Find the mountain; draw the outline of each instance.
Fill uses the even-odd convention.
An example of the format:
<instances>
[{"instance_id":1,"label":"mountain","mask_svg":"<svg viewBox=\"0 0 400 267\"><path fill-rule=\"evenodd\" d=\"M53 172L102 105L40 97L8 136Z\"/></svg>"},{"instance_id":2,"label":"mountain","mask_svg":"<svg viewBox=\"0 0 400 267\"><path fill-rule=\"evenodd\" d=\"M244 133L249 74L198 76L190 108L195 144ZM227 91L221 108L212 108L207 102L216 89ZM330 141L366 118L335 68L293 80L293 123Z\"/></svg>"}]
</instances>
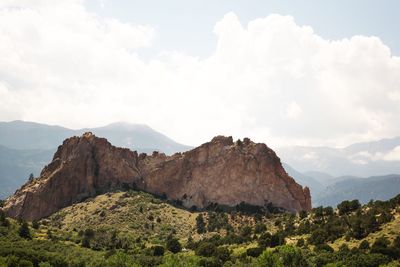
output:
<instances>
[{"instance_id":1,"label":"mountain","mask_svg":"<svg viewBox=\"0 0 400 267\"><path fill-rule=\"evenodd\" d=\"M242 141L234 143L231 137L217 136L211 141L189 151L168 156L155 152L151 155L139 154L126 148L113 147L105 138L99 138L90 133L86 133L80 137L73 137L65 140L54 155L52 162L43 169L39 178L28 182L6 201L5 210L10 217L32 220L43 218L62 208L98 194L121 188L135 188L176 201L189 208L204 208L214 203L229 206L234 206L243 202L252 205L263 206L269 204L291 211L311 210L311 199L309 189L299 185L286 173L274 151L263 144L253 142L246 138Z\"/></svg>"},{"instance_id":2,"label":"mountain","mask_svg":"<svg viewBox=\"0 0 400 267\"><path fill-rule=\"evenodd\" d=\"M140 124L133 124L121 122L113 123L103 127L89 128L74 130L63 127L22 121L14 121L10 122L0 122L0 145L14 149L36 149L55 150L62 141L71 136L79 136L86 132L91 132L95 134L106 138L115 145L128 148L142 152L151 152L158 150L168 154L189 150L191 147L180 144L146 125Z\"/></svg>"},{"instance_id":3,"label":"mountain","mask_svg":"<svg viewBox=\"0 0 400 267\"><path fill-rule=\"evenodd\" d=\"M15 191L19 187L28 180L30 173L33 173L34 175L38 175L45 164L51 160L54 150L24 150L10 149L4 146L0 146L0 199L4 199Z\"/></svg>"},{"instance_id":4,"label":"mountain","mask_svg":"<svg viewBox=\"0 0 400 267\"><path fill-rule=\"evenodd\" d=\"M14 121L10 122L0 122L0 199L4 199L11 194L19 187L26 182L31 172L35 177L39 175L40 171L51 159L59 144L68 137L81 134L88 131L105 137L114 144L121 147L126 147L140 152L151 153L155 150L164 152L168 154L189 150L191 147L180 144L145 125L140 124L118 123L114 123L103 127L74 130L62 127L22 121Z\"/></svg>"},{"instance_id":5,"label":"mountain","mask_svg":"<svg viewBox=\"0 0 400 267\"><path fill-rule=\"evenodd\" d=\"M282 160L297 170L303 173L310 171L326 173L333 176L342 176L347 175L364 177L385 175L389 173L400 173L400 137L396 137L389 139L383 139L378 141L358 143L342 148L318 147L297 146L277 148L277 152L280 156Z\"/></svg>"},{"instance_id":6,"label":"mountain","mask_svg":"<svg viewBox=\"0 0 400 267\"><path fill-rule=\"evenodd\" d=\"M400 192L400 175L388 175L384 176L361 178L348 176L342 177L338 177L336 182L318 193L313 200L314 206L335 206L345 200L357 199L362 203L366 203L372 199L375 200L387 200L399 194Z\"/></svg>"},{"instance_id":7,"label":"mountain","mask_svg":"<svg viewBox=\"0 0 400 267\"><path fill-rule=\"evenodd\" d=\"M370 200L387 200L400 193L399 179L400 175L395 175L377 176L366 178L351 176L344 176L334 177L322 172L307 172L303 173L296 170L284 162L283 165L285 169L297 182L303 186L309 186L312 199L312 203L313 207L321 206L335 206L345 200L359 199L361 203L366 203Z\"/></svg>"},{"instance_id":8,"label":"mountain","mask_svg":"<svg viewBox=\"0 0 400 267\"><path fill-rule=\"evenodd\" d=\"M286 163L282 163L282 165L288 174L296 180L296 182L303 186L306 186L310 188L310 192L313 200L316 195L317 194L325 188L324 184L320 182L316 179L312 177L299 172L287 164Z\"/></svg>"}]
</instances>

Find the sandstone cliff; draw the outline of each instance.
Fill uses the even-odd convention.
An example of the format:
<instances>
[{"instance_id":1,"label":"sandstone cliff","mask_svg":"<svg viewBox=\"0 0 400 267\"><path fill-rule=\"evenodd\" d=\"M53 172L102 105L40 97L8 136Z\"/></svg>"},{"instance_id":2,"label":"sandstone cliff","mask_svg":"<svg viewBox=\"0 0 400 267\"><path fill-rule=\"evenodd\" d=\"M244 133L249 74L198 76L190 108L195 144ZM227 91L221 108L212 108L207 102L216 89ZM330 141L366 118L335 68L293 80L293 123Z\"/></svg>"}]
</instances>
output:
<instances>
[{"instance_id":1,"label":"sandstone cliff","mask_svg":"<svg viewBox=\"0 0 400 267\"><path fill-rule=\"evenodd\" d=\"M43 218L64 207L101 193L126 186L134 186L141 190L160 195L165 195L168 199L181 200L184 206L189 207L194 205L200 208L205 208L211 202L233 206L241 202L257 205L264 205L270 202L275 206L284 208L290 211L311 210L311 201L309 189L300 187L284 170L279 159L274 152L264 144L255 143L246 138L243 142L234 143L231 137L218 136L211 141L185 153L178 153L171 156L156 152L152 155L140 154L127 149L114 147L106 139L96 137L89 132L80 137L73 137L65 140L55 154L52 162L43 169L39 178L25 184L14 195L7 199L4 208L9 216L31 220Z\"/></svg>"}]
</instances>

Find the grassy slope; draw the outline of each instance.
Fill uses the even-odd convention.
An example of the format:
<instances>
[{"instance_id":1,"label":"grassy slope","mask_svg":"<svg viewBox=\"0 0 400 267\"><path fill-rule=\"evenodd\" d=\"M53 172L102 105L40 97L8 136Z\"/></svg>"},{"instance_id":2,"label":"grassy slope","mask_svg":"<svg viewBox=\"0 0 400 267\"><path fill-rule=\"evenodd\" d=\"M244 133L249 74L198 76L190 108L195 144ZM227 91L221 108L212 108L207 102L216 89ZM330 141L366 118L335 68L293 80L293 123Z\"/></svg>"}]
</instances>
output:
<instances>
[{"instance_id":1,"label":"grassy slope","mask_svg":"<svg viewBox=\"0 0 400 267\"><path fill-rule=\"evenodd\" d=\"M151 244L155 244L159 243L167 237L170 233L175 232L175 236L185 243L190 235L195 240L218 233L223 235L226 230L221 230L217 232L210 232L200 235L196 232L196 218L201 212L191 212L184 209L178 208L147 193L131 191L129 192L123 192L107 193L63 209L43 221L46 223L65 232L77 232L88 228L97 229L115 229L133 239L139 237L143 238ZM255 221L252 216L239 215L235 216L228 215L229 222L237 232L244 225L255 226ZM278 228L274 225L274 221L280 217L277 215L272 219L263 218L263 223L266 224L269 231L275 232ZM206 221L207 219L207 213L203 212L202 213Z\"/></svg>"},{"instance_id":2,"label":"grassy slope","mask_svg":"<svg viewBox=\"0 0 400 267\"><path fill-rule=\"evenodd\" d=\"M78 231L90 228L97 229L101 228L106 229L116 229L120 232L134 237L144 237L155 243L163 239L173 231L175 231L178 238L184 239L191 235L195 235L195 219L197 215L186 210L177 208L162 201L148 194L141 192L117 192L100 195L93 199L88 199L87 201L70 206L56 213L50 217L50 225L67 231L74 230Z\"/></svg>"}]
</instances>

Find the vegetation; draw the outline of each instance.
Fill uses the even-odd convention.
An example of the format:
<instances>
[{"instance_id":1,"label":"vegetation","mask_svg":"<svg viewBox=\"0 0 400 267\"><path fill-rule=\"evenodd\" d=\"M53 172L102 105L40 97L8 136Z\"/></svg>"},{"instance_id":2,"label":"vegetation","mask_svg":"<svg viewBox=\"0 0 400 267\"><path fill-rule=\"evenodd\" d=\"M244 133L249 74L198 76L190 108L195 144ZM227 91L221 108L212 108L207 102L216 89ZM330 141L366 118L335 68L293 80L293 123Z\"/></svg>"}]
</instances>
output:
<instances>
[{"instance_id":1,"label":"vegetation","mask_svg":"<svg viewBox=\"0 0 400 267\"><path fill-rule=\"evenodd\" d=\"M227 211L216 204L206 211L189 211L145 193L133 191L108 193L64 209L48 218L40 221L29 222L19 221L9 218L0 210L0 266L60 266L64 267L93 266L230 266L294 266L298 267L343 266L353 267L360 266L399 266L400 254L400 195L388 201L372 201L362 207L357 200L341 202L336 210L331 207L318 207L309 212L302 211L298 214L285 213L272 208L261 209L242 203L235 208Z\"/></svg>"}]
</instances>

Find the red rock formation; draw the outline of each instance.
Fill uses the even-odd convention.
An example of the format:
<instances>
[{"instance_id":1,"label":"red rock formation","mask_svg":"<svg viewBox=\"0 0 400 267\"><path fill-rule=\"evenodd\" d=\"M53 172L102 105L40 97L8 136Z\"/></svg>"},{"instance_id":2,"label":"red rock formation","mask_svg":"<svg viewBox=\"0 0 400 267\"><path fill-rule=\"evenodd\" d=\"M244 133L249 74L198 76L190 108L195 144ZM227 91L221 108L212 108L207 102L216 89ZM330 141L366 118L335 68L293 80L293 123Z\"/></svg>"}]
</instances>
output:
<instances>
[{"instance_id":1,"label":"red rock formation","mask_svg":"<svg viewBox=\"0 0 400 267\"><path fill-rule=\"evenodd\" d=\"M159 195L165 195L170 199L181 200L186 207L196 206L204 209L210 202L233 206L241 202L257 205L264 205L270 202L275 206L284 208L290 211L311 210L311 201L309 189L300 187L285 171L275 153L264 144L257 144L247 139L239 143L234 143L231 137L217 136L212 141L185 153L178 153L168 157L162 153L154 153L150 156L133 152L128 149L114 147L106 139L96 137L90 133L86 133L81 137L73 137L64 141L55 154L52 162L43 169L39 178L26 184L7 200L4 208L9 216L32 220L45 217L60 209L89 197L128 185L135 186L139 189Z\"/></svg>"}]
</instances>

